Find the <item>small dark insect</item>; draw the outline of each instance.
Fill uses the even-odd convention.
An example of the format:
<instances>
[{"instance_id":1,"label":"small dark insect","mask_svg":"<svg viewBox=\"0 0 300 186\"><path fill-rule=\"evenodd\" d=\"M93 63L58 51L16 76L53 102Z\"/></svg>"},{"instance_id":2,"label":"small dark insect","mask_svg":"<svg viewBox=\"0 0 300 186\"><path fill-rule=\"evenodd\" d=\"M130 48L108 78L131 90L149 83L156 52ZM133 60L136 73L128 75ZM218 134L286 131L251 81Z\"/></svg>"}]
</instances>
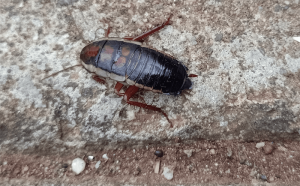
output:
<instances>
[{"instance_id":1,"label":"small dark insect","mask_svg":"<svg viewBox=\"0 0 300 186\"><path fill-rule=\"evenodd\" d=\"M109 30L109 27L106 33L106 37L101 39L86 46L81 50L80 58L82 61L82 66L90 72L95 74L91 77L99 83L104 84L105 82L102 78L109 78L117 81L115 88L115 93L120 96L123 96L124 100L129 104L151 110L160 112L165 116L172 126L172 124L167 115L167 114L157 107L134 101L130 101L130 99L140 88L158 93L161 93L171 95L179 95L184 90L191 89L193 84L189 78L190 77L197 77L197 75L191 74L187 75L188 68L174 58L168 55L146 46L141 43L145 38L158 31L170 23L171 15L166 22L139 36L130 38L128 37L122 39L120 38L108 38ZM124 93L120 93L121 88L125 85L129 85L129 88Z\"/></svg>"},{"instance_id":2,"label":"small dark insect","mask_svg":"<svg viewBox=\"0 0 300 186\"><path fill-rule=\"evenodd\" d=\"M154 154L158 157L163 157L163 151L161 150L156 150Z\"/></svg>"}]
</instances>

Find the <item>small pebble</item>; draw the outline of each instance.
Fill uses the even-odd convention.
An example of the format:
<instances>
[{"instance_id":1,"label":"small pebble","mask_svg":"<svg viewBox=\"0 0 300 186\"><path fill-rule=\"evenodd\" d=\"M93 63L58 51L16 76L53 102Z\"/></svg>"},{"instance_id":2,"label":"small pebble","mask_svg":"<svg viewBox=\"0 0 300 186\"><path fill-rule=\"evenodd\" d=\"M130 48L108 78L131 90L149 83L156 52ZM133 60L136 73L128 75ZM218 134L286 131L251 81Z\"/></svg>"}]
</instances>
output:
<instances>
[{"instance_id":1,"label":"small pebble","mask_svg":"<svg viewBox=\"0 0 300 186\"><path fill-rule=\"evenodd\" d=\"M272 145L265 145L263 148L265 154L271 154L273 152L274 148Z\"/></svg>"},{"instance_id":2,"label":"small pebble","mask_svg":"<svg viewBox=\"0 0 300 186\"><path fill-rule=\"evenodd\" d=\"M161 150L156 150L154 154L158 157L163 157L163 151Z\"/></svg>"},{"instance_id":3,"label":"small pebble","mask_svg":"<svg viewBox=\"0 0 300 186\"><path fill-rule=\"evenodd\" d=\"M221 41L223 37L223 34L221 33L217 34L215 34L215 41Z\"/></svg>"},{"instance_id":4,"label":"small pebble","mask_svg":"<svg viewBox=\"0 0 300 186\"><path fill-rule=\"evenodd\" d=\"M107 155L108 154L105 154L101 157L107 160L109 159Z\"/></svg>"},{"instance_id":5,"label":"small pebble","mask_svg":"<svg viewBox=\"0 0 300 186\"><path fill-rule=\"evenodd\" d=\"M214 154L212 155L216 154L215 150L214 149L210 149L209 153L210 151L210 154Z\"/></svg>"},{"instance_id":6,"label":"small pebble","mask_svg":"<svg viewBox=\"0 0 300 186\"><path fill-rule=\"evenodd\" d=\"M155 162L155 164L154 173L158 174L159 173L160 165L160 161L161 160Z\"/></svg>"},{"instance_id":7,"label":"small pebble","mask_svg":"<svg viewBox=\"0 0 300 186\"><path fill-rule=\"evenodd\" d=\"M7 165L7 161L5 161L4 160L3 165Z\"/></svg>"},{"instance_id":8,"label":"small pebble","mask_svg":"<svg viewBox=\"0 0 300 186\"><path fill-rule=\"evenodd\" d=\"M265 146L265 142L261 142L256 144L256 148L260 148Z\"/></svg>"},{"instance_id":9,"label":"small pebble","mask_svg":"<svg viewBox=\"0 0 300 186\"><path fill-rule=\"evenodd\" d=\"M281 151L282 151L286 152L287 150L285 147L281 146L280 145L277 149Z\"/></svg>"},{"instance_id":10,"label":"small pebble","mask_svg":"<svg viewBox=\"0 0 300 186\"><path fill-rule=\"evenodd\" d=\"M95 164L95 168L98 169L100 167L101 161L99 161Z\"/></svg>"},{"instance_id":11,"label":"small pebble","mask_svg":"<svg viewBox=\"0 0 300 186\"><path fill-rule=\"evenodd\" d=\"M29 170L29 167L26 165L27 166L23 167L22 173L24 173Z\"/></svg>"},{"instance_id":12,"label":"small pebble","mask_svg":"<svg viewBox=\"0 0 300 186\"><path fill-rule=\"evenodd\" d=\"M91 161L94 159L94 156L88 156L88 160Z\"/></svg>"},{"instance_id":13,"label":"small pebble","mask_svg":"<svg viewBox=\"0 0 300 186\"><path fill-rule=\"evenodd\" d=\"M293 37L293 39L299 42L300 42L300 37Z\"/></svg>"},{"instance_id":14,"label":"small pebble","mask_svg":"<svg viewBox=\"0 0 300 186\"><path fill-rule=\"evenodd\" d=\"M264 175L260 175L259 178L264 181L267 181L267 177Z\"/></svg>"},{"instance_id":15,"label":"small pebble","mask_svg":"<svg viewBox=\"0 0 300 186\"><path fill-rule=\"evenodd\" d=\"M187 157L191 157L193 152L193 150L185 150L183 151L186 155L187 153Z\"/></svg>"},{"instance_id":16,"label":"small pebble","mask_svg":"<svg viewBox=\"0 0 300 186\"><path fill-rule=\"evenodd\" d=\"M247 156L241 155L239 159L240 163L241 164L245 164L247 160L246 157Z\"/></svg>"},{"instance_id":17,"label":"small pebble","mask_svg":"<svg viewBox=\"0 0 300 186\"><path fill-rule=\"evenodd\" d=\"M167 180L171 180L173 177L173 170L167 167L164 167L164 169L163 173L162 173Z\"/></svg>"},{"instance_id":18,"label":"small pebble","mask_svg":"<svg viewBox=\"0 0 300 186\"><path fill-rule=\"evenodd\" d=\"M77 158L73 160L72 163L72 171L76 173L77 174L79 174L84 170L86 165L85 161L80 158Z\"/></svg>"},{"instance_id":19,"label":"small pebble","mask_svg":"<svg viewBox=\"0 0 300 186\"><path fill-rule=\"evenodd\" d=\"M231 148L227 148L227 157L230 158L232 157L232 152Z\"/></svg>"}]
</instances>

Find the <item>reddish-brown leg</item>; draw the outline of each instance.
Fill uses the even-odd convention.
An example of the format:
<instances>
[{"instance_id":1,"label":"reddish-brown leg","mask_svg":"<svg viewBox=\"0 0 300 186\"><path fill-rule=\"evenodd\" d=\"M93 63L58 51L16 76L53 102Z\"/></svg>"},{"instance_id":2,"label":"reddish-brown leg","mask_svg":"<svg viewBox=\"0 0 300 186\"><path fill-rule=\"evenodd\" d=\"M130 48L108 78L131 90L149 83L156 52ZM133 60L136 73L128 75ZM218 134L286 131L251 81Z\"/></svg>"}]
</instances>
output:
<instances>
[{"instance_id":1,"label":"reddish-brown leg","mask_svg":"<svg viewBox=\"0 0 300 186\"><path fill-rule=\"evenodd\" d=\"M138 41L142 42L141 41L147 37L163 28L167 25L169 25L170 18L173 16L171 14L170 16L166 22L161 25L154 28L153 29L146 32L136 37L126 37L123 39L129 40Z\"/></svg>"},{"instance_id":2,"label":"reddish-brown leg","mask_svg":"<svg viewBox=\"0 0 300 186\"><path fill-rule=\"evenodd\" d=\"M124 93L120 93L121 88L124 86L124 85L118 82L117 83L114 89L116 94L120 96L124 96Z\"/></svg>"},{"instance_id":3,"label":"reddish-brown leg","mask_svg":"<svg viewBox=\"0 0 300 186\"><path fill-rule=\"evenodd\" d=\"M173 126L166 113L164 113L161 109L151 105L149 105L142 103L133 101L129 101L132 96L139 90L139 88L135 86L130 86L125 92L124 99L128 104L136 106L147 109L160 112L165 116L171 125L171 129Z\"/></svg>"},{"instance_id":4,"label":"reddish-brown leg","mask_svg":"<svg viewBox=\"0 0 300 186\"><path fill-rule=\"evenodd\" d=\"M106 30L105 37L109 37L108 36L110 32L110 28L111 29L109 25L108 24L108 29Z\"/></svg>"},{"instance_id":5,"label":"reddish-brown leg","mask_svg":"<svg viewBox=\"0 0 300 186\"><path fill-rule=\"evenodd\" d=\"M197 77L199 76L195 74L191 74L187 77Z\"/></svg>"},{"instance_id":6,"label":"reddish-brown leg","mask_svg":"<svg viewBox=\"0 0 300 186\"><path fill-rule=\"evenodd\" d=\"M99 76L95 75L93 75L92 78L96 81L101 84L105 84L105 80L101 79Z\"/></svg>"}]
</instances>

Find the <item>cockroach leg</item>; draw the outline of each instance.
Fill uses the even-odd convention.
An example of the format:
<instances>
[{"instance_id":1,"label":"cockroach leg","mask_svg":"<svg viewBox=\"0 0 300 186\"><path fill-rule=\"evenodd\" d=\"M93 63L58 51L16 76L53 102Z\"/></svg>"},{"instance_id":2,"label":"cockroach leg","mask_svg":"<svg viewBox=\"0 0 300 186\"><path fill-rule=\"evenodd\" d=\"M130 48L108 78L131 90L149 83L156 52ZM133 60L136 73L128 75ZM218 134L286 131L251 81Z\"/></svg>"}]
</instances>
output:
<instances>
[{"instance_id":1,"label":"cockroach leg","mask_svg":"<svg viewBox=\"0 0 300 186\"><path fill-rule=\"evenodd\" d=\"M105 34L105 37L109 37L108 36L110 32L111 26L110 28L109 24Z\"/></svg>"},{"instance_id":2,"label":"cockroach leg","mask_svg":"<svg viewBox=\"0 0 300 186\"><path fill-rule=\"evenodd\" d=\"M101 79L99 76L95 75L93 75L92 78L97 82L101 84L105 84L105 80Z\"/></svg>"},{"instance_id":3,"label":"cockroach leg","mask_svg":"<svg viewBox=\"0 0 300 186\"><path fill-rule=\"evenodd\" d=\"M160 112L164 115L169 122L171 126L170 125L171 129L173 126L166 113L161 110L161 108L158 108L154 106L145 104L143 103L132 101L130 101L130 99L139 89L138 87L134 86L130 86L125 92L124 99L127 103L131 105L136 106L147 109Z\"/></svg>"},{"instance_id":4,"label":"cockroach leg","mask_svg":"<svg viewBox=\"0 0 300 186\"><path fill-rule=\"evenodd\" d=\"M148 31L138 36L133 38L127 37L123 38L129 40L138 41L142 42L145 38L149 36L163 28L167 25L169 25L170 17L171 19L172 15L170 15L167 21L159 26L156 27L151 30Z\"/></svg>"},{"instance_id":5,"label":"cockroach leg","mask_svg":"<svg viewBox=\"0 0 300 186\"><path fill-rule=\"evenodd\" d=\"M121 88L124 86L122 83L117 82L117 84L115 86L114 90L116 94L120 96L124 96L124 93L120 93Z\"/></svg>"},{"instance_id":6,"label":"cockroach leg","mask_svg":"<svg viewBox=\"0 0 300 186\"><path fill-rule=\"evenodd\" d=\"M197 77L199 76L195 74L191 74L187 77Z\"/></svg>"}]
</instances>

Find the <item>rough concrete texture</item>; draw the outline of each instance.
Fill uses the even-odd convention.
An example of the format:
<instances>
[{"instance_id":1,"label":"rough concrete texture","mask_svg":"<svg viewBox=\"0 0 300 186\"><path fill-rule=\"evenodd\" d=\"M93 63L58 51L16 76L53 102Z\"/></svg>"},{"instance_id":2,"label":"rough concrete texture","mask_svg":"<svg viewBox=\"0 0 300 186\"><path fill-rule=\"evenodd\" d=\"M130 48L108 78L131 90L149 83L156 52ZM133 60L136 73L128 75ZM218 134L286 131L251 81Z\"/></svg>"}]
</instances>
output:
<instances>
[{"instance_id":1,"label":"rough concrete texture","mask_svg":"<svg viewBox=\"0 0 300 186\"><path fill-rule=\"evenodd\" d=\"M186 142L193 139L250 141L255 140L300 140L300 43L292 38L300 35L300 0L280 1L263 0L241 1L235 0L229 1L217 0L203 1L189 0L185 1L171 0L154 1L142 0L130 1L57 0L25 1L13 0L0 2L0 60L0 84L1 88L0 105L0 144L1 152L41 152L46 153L69 152L73 149L98 149L102 147L115 147L123 145L143 145L149 143L171 144L171 139L180 138ZM63 69L80 63L79 54L82 48L89 43L103 37L109 24L112 28L110 37L136 36L167 20L169 14L173 14L170 25L146 39L145 44L174 56L185 64L191 72L200 76L192 79L194 86L193 90L176 97L158 94L142 90L135 99L162 108L169 116L174 126L170 129L170 125L161 113L133 107L128 105L119 97L115 95L113 89L115 82L108 80L105 85L97 84L85 69L76 67L44 80L42 79Z\"/></svg>"}]
</instances>

